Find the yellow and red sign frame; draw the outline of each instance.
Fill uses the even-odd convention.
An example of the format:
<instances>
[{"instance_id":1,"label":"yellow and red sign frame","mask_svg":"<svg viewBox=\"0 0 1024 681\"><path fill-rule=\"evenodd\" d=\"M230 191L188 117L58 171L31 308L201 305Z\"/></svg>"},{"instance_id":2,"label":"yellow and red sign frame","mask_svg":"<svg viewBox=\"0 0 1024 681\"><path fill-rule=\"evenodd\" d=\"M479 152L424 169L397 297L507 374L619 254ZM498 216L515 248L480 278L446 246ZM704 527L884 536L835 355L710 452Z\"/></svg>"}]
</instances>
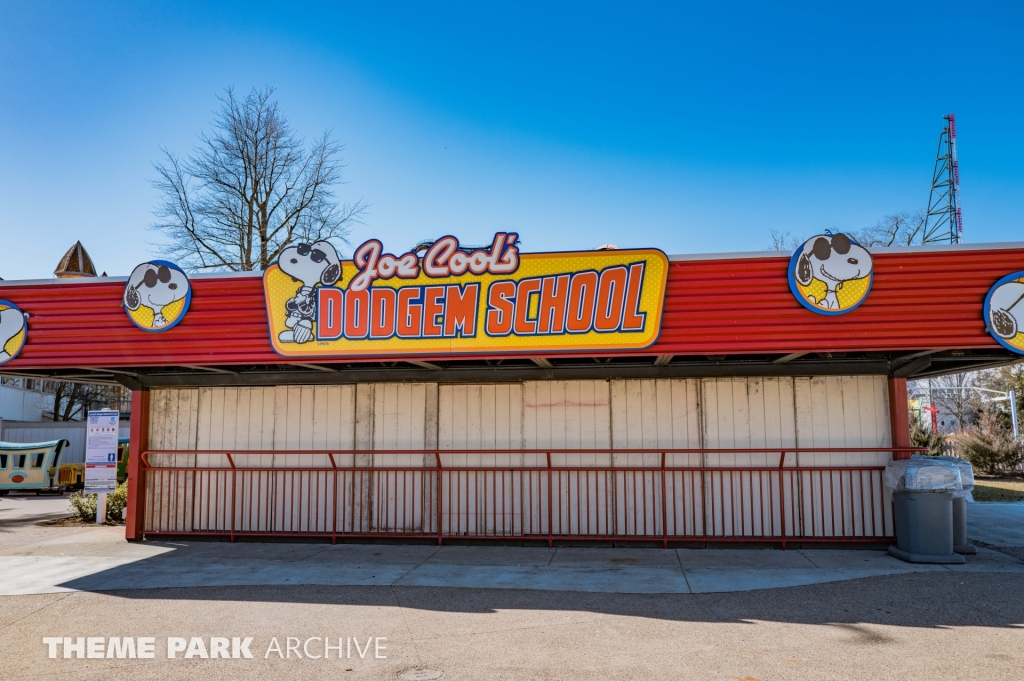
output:
<instances>
[{"instance_id":1,"label":"yellow and red sign frame","mask_svg":"<svg viewBox=\"0 0 1024 681\"><path fill-rule=\"evenodd\" d=\"M657 340L661 326L669 258L658 249L613 250L519 254L516 234L498 233L489 249L470 250L460 247L454 236L438 240L422 257L410 252L397 257L384 253L380 241L372 240L357 248L353 260L339 261L332 247L324 242L287 249L276 263L264 271L264 288L271 342L276 352L290 358L425 356L522 353L600 352L645 349Z\"/></svg>"}]
</instances>

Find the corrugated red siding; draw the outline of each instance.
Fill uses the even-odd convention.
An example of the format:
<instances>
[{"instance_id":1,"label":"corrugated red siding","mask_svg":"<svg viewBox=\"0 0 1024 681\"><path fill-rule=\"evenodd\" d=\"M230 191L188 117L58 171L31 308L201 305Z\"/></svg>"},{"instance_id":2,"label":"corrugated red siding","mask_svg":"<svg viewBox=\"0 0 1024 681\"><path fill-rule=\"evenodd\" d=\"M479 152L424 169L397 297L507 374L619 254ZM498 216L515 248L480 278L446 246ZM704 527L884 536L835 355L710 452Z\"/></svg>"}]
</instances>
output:
<instances>
[{"instance_id":1,"label":"corrugated red siding","mask_svg":"<svg viewBox=\"0 0 1024 681\"><path fill-rule=\"evenodd\" d=\"M983 299L993 283L1008 273L1024 269L1024 248L906 253L880 253L874 256L875 283L866 301L852 313L833 317L815 314L800 306L789 291L787 276L788 256L671 262L661 336L655 345L641 353L616 354L677 355L776 353L811 351L838 351L999 348L986 332L982 314ZM123 282L0 286L0 298L12 301L29 313L29 341L19 357L4 366L11 369L72 367L290 363L270 347L261 278L255 277L194 279L190 312L178 326L164 333L147 333L134 327L120 306Z\"/></svg>"}]
</instances>

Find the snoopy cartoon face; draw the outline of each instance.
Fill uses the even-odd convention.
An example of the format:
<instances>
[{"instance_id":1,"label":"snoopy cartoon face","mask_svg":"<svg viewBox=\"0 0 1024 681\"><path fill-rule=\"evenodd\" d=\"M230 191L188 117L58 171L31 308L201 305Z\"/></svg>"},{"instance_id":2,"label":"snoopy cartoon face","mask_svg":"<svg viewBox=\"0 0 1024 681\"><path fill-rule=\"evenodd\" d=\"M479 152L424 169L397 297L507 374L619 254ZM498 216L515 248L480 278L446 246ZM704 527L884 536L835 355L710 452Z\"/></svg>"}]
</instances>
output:
<instances>
[{"instance_id":1,"label":"snoopy cartoon face","mask_svg":"<svg viewBox=\"0 0 1024 681\"><path fill-rule=\"evenodd\" d=\"M27 332L27 321L28 315L8 301L0 300L0 364L4 364L18 355L26 342Z\"/></svg>"},{"instance_id":2,"label":"snoopy cartoon face","mask_svg":"<svg viewBox=\"0 0 1024 681\"><path fill-rule=\"evenodd\" d=\"M340 259L333 245L325 241L318 241L311 244L299 243L283 250L278 260L278 265L281 270L300 283L295 295L285 303L286 318L285 323L287 328L278 335L279 341L290 343L306 343L313 339L312 327L316 316L316 305L314 290L317 285L332 286L340 280L342 273Z\"/></svg>"},{"instance_id":3,"label":"snoopy cartoon face","mask_svg":"<svg viewBox=\"0 0 1024 681\"><path fill-rule=\"evenodd\" d=\"M123 304L134 324L147 331L162 331L173 327L183 318L191 298L190 283L186 274L175 264L157 260L138 265L133 271L124 292ZM151 322L146 314L142 314L140 307L152 312L153 317Z\"/></svg>"},{"instance_id":4,"label":"snoopy cartoon face","mask_svg":"<svg viewBox=\"0 0 1024 681\"><path fill-rule=\"evenodd\" d=\"M841 314L850 311L862 302L870 289L873 263L870 253L850 237L842 233L815 236L805 242L793 256L790 266L790 282L793 293L802 304L809 309L824 314ZM841 299L837 293L848 287Z\"/></svg>"},{"instance_id":5,"label":"snoopy cartoon face","mask_svg":"<svg viewBox=\"0 0 1024 681\"><path fill-rule=\"evenodd\" d=\"M341 277L341 270L340 259L333 245L325 241L317 241L312 244L300 243L283 250L278 261L280 269L302 283L303 287L313 288L317 283L329 286L335 284Z\"/></svg>"},{"instance_id":6,"label":"snoopy cartoon face","mask_svg":"<svg viewBox=\"0 0 1024 681\"><path fill-rule=\"evenodd\" d=\"M996 340L1005 347L1019 354L1024 354L1024 272L1016 272L1001 279L994 284L986 297L984 311L987 329Z\"/></svg>"}]
</instances>

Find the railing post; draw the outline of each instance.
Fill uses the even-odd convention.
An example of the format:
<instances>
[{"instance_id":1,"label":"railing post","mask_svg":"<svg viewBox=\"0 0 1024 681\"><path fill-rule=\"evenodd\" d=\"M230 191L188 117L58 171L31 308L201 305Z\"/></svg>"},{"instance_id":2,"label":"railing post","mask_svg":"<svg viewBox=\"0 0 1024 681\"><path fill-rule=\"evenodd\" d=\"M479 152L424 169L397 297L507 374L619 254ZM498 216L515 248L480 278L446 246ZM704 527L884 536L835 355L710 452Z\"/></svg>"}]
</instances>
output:
<instances>
[{"instance_id":1,"label":"railing post","mask_svg":"<svg viewBox=\"0 0 1024 681\"><path fill-rule=\"evenodd\" d=\"M547 507L548 523L548 548L553 548L553 508L552 504L553 494L553 473L551 459L551 452L546 452L546 458L548 473Z\"/></svg>"},{"instance_id":2,"label":"railing post","mask_svg":"<svg viewBox=\"0 0 1024 681\"><path fill-rule=\"evenodd\" d=\"M236 502L236 491L237 487L236 476L236 468L230 453L225 451L225 454L231 467L231 485L232 489L231 496L231 511L230 534L230 542L234 544L235 538L235 524Z\"/></svg>"},{"instance_id":3,"label":"railing post","mask_svg":"<svg viewBox=\"0 0 1024 681\"><path fill-rule=\"evenodd\" d=\"M782 550L786 550L786 525L785 502L784 473L784 463L786 451L780 452L778 477L779 475L780 509L780 525L782 544Z\"/></svg>"},{"instance_id":4,"label":"railing post","mask_svg":"<svg viewBox=\"0 0 1024 681\"><path fill-rule=\"evenodd\" d=\"M338 494L337 475L338 477L337 465L333 453L327 453L332 466L333 480L332 495L333 499L332 510L332 545L336 545L337 537L337 523L338 501Z\"/></svg>"},{"instance_id":5,"label":"railing post","mask_svg":"<svg viewBox=\"0 0 1024 681\"><path fill-rule=\"evenodd\" d=\"M436 472L437 470L437 490L436 494L437 508L437 538L438 546L443 546L443 500L442 465L439 452L435 450Z\"/></svg>"},{"instance_id":6,"label":"railing post","mask_svg":"<svg viewBox=\"0 0 1024 681\"><path fill-rule=\"evenodd\" d=\"M131 396L132 405L131 410L129 455L128 468L128 490L125 538L130 541L141 540L144 534L147 493L146 484L147 473L143 454L149 446L150 391L146 390L133 390Z\"/></svg>"},{"instance_id":7,"label":"railing post","mask_svg":"<svg viewBox=\"0 0 1024 681\"><path fill-rule=\"evenodd\" d=\"M667 509L666 486L666 452L661 452L661 487L662 509L663 539L663 549L668 549L668 543Z\"/></svg>"}]
</instances>

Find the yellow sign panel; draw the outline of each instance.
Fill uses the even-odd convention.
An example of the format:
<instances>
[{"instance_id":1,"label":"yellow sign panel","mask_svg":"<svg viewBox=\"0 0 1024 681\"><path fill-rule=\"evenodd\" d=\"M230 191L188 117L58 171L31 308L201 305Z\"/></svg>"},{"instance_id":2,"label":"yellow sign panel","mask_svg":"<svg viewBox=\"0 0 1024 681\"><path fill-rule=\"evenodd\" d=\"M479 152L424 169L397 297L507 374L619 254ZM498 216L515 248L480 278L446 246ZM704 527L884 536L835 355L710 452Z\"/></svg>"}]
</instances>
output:
<instances>
[{"instance_id":1,"label":"yellow sign panel","mask_svg":"<svg viewBox=\"0 0 1024 681\"><path fill-rule=\"evenodd\" d=\"M4 364L18 356L25 344L27 336L27 323L28 315L12 303L5 300L0 300L0 365Z\"/></svg>"},{"instance_id":2,"label":"yellow sign panel","mask_svg":"<svg viewBox=\"0 0 1024 681\"><path fill-rule=\"evenodd\" d=\"M397 256L385 253L380 242L372 239L357 248L352 261L342 261L328 241L290 246L264 274L264 287L272 345L279 354L292 358L599 351L644 349L654 343L660 331L668 263L666 255L655 249L519 254L516 234L498 233L490 248L472 250L461 247L455 237L440 238L421 257L412 252Z\"/></svg>"}]
</instances>

